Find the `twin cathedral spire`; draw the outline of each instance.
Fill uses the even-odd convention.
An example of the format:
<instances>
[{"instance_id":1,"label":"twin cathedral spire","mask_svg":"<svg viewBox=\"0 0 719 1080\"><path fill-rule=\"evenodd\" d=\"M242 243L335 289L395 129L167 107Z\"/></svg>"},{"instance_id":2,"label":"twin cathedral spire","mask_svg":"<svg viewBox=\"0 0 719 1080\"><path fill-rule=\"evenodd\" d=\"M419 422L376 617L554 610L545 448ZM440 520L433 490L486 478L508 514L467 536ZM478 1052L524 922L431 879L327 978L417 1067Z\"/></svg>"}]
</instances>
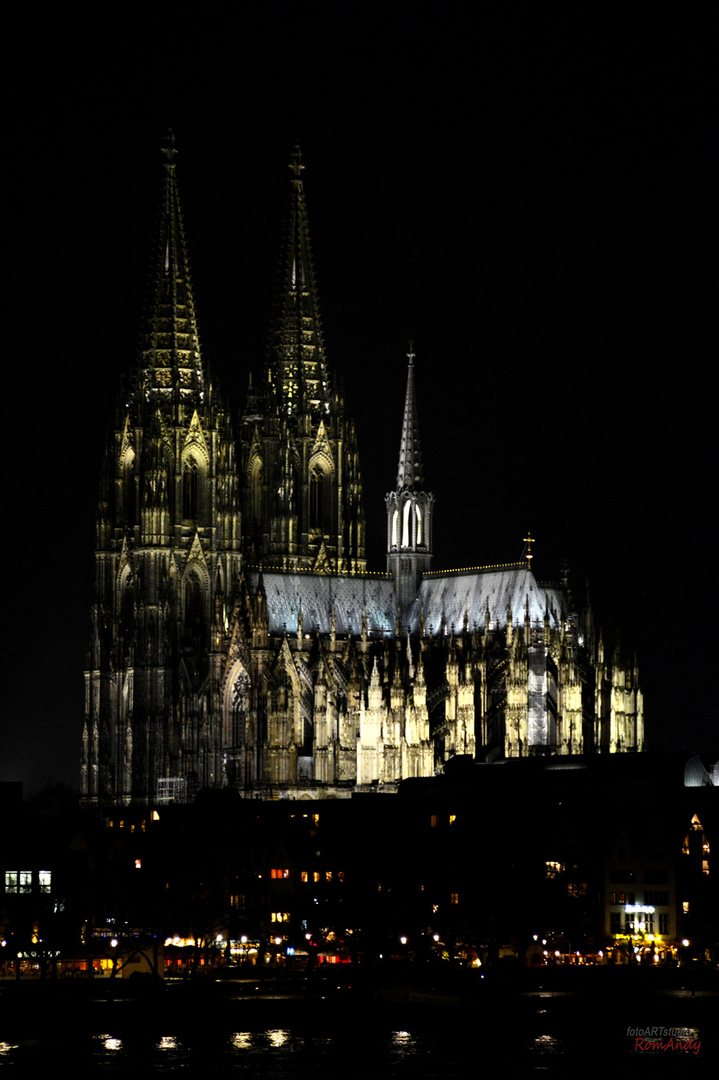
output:
<instances>
[{"instance_id":1,"label":"twin cathedral spire","mask_svg":"<svg viewBox=\"0 0 719 1080\"><path fill-rule=\"evenodd\" d=\"M280 286L273 316L264 374L258 389L251 393L241 425L242 468L245 485L243 528L248 562L270 568L323 572L362 573L366 568L364 510L355 425L330 375L325 352L311 249L300 152L297 147L291 161L291 202L280 273Z\"/></svg>"},{"instance_id":2,"label":"twin cathedral spire","mask_svg":"<svg viewBox=\"0 0 719 1080\"><path fill-rule=\"evenodd\" d=\"M328 369L319 313L299 150L292 155L290 205L278 295L263 375L242 416L238 446L228 406L214 390L202 357L178 186L174 137L169 134L164 147L164 177L151 293L138 363L120 404L105 459L97 521L95 589L87 664L82 790L88 801L188 798L199 785L258 784L267 770L262 751L264 706L249 710L247 641L260 632L262 597L248 598L245 573L252 569L357 575L366 571L363 495L355 428ZM248 604L256 606L260 621L241 622Z\"/></svg>"},{"instance_id":3,"label":"twin cathedral spire","mask_svg":"<svg viewBox=\"0 0 719 1080\"><path fill-rule=\"evenodd\" d=\"M250 797L347 797L355 791L394 791L404 778L429 777L456 753L478 758L641 750L644 744L643 709L637 669L615 650L610 661L562 585L538 583L528 562L438 574L431 573L434 496L425 489L417 415L414 350L410 347L396 486L387 495L387 574L366 574L363 492L355 427L327 364L314 274L299 149L292 157L288 224L266 361L235 432L229 408L214 388L202 358L176 174L176 150L171 135L167 142L153 286L137 367L118 408L106 450L97 519L94 591L86 668L81 791L86 805L190 801L202 787L231 787Z\"/></svg>"}]
</instances>

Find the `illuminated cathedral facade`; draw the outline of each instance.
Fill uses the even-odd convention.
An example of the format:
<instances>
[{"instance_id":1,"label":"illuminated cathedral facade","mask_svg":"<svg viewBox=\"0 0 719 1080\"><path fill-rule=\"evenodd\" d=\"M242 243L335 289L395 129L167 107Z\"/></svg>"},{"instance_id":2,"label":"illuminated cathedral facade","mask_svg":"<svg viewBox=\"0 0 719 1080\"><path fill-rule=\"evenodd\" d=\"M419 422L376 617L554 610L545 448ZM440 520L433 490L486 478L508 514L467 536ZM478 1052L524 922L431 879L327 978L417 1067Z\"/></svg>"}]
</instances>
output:
<instances>
[{"instance_id":1,"label":"illuminated cathedral facade","mask_svg":"<svg viewBox=\"0 0 719 1080\"><path fill-rule=\"evenodd\" d=\"M281 282L264 370L252 387L239 424L214 389L201 353L177 184L174 143L168 142L153 292L139 361L115 417L105 456L97 523L95 590L88 647L82 756L82 794L85 804L149 804L190 801L202 787L231 788L252 799L347 797L359 791L394 791L402 779L433 776L456 754L487 761L536 755L634 752L644 750L643 709L636 664L604 651L587 614L576 610L566 583L541 584L531 570L531 553L520 563L437 574L431 568L434 497L425 484L417 415L414 356L410 347L404 415L398 415L399 457L395 487L387 494L387 565L381 573L367 573L362 482L354 424L328 366L320 324L299 151L292 160L290 213Z\"/></svg>"}]
</instances>

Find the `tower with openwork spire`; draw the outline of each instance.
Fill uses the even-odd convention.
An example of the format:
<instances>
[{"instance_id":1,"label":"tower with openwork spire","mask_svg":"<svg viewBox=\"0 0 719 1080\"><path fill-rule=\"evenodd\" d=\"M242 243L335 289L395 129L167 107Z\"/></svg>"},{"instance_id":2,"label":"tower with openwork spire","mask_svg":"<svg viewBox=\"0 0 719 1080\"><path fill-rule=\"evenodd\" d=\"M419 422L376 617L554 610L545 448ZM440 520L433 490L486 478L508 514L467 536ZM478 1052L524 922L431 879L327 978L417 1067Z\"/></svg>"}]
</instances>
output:
<instances>
[{"instance_id":1,"label":"tower with openwork spire","mask_svg":"<svg viewBox=\"0 0 719 1080\"><path fill-rule=\"evenodd\" d=\"M415 391L414 366L415 353L410 342L408 374L396 486L395 490L388 493L385 500L387 509L387 569L394 579L400 609L404 613L415 598L421 576L429 571L432 557L432 535L434 496L425 490Z\"/></svg>"},{"instance_id":2,"label":"tower with openwork spire","mask_svg":"<svg viewBox=\"0 0 719 1080\"><path fill-rule=\"evenodd\" d=\"M298 147L291 158L291 201L288 227L281 264L280 282L271 329L267 358L260 386L251 395L242 425L242 469L245 492L243 538L249 562L263 567L324 572L359 573L365 571L365 523L362 487L355 429L342 396L333 384L326 358L313 265L302 175L304 167Z\"/></svg>"},{"instance_id":3,"label":"tower with openwork spire","mask_svg":"<svg viewBox=\"0 0 719 1080\"><path fill-rule=\"evenodd\" d=\"M124 804L185 797L201 784L217 782L227 765L227 734L218 702L222 668L222 646L240 583L240 523L235 448L228 410L214 390L203 364L177 184L175 140L170 133L165 146L164 182L150 304L138 364L118 408L106 452L97 525L95 589L88 650L81 792L86 803L112 802Z\"/></svg>"}]
</instances>

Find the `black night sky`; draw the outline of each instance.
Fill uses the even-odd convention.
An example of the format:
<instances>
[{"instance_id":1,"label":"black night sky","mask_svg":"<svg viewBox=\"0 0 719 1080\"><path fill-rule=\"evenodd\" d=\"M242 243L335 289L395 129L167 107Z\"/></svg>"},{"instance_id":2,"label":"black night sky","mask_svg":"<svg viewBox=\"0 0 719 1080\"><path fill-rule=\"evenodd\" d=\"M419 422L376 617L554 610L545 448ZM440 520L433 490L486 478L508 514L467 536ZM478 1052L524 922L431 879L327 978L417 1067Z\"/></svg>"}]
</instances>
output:
<instances>
[{"instance_id":1,"label":"black night sky","mask_svg":"<svg viewBox=\"0 0 719 1080\"><path fill-rule=\"evenodd\" d=\"M6 692L0 731L0 779L23 779L29 792L54 779L78 786L84 655L93 570L93 525L104 442L120 379L135 363L162 175L161 143L168 124L176 130L179 178L205 362L238 413L250 374L262 366L289 192L288 156L299 138L307 168L304 176L328 357L358 424L372 569L384 569L384 494L395 482L409 337L414 340L426 480L436 497L435 568L516 561L528 529L536 538L534 567L539 579L555 579L566 555L580 596L589 580L598 623L639 653L650 747L683 750L716 748L713 628L717 600L710 539L716 519L714 401L717 222L717 60L712 26L697 9L658 10L614 5L448 4L401 13L396 5L283 2L248 17L245 7L157 8L156 24L114 26L89 43L71 15L21 36L27 77L6 124L6 262L12 286L5 321L7 354L5 582Z\"/></svg>"}]
</instances>

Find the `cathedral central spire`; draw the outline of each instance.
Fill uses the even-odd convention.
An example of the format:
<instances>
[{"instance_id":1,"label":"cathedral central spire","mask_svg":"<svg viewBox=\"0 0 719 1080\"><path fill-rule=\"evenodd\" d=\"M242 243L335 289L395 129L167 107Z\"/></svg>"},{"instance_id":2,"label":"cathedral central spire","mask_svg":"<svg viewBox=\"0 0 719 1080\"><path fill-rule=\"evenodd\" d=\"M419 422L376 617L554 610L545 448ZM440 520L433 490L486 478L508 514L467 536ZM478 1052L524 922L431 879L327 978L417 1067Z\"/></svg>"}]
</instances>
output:
<instances>
[{"instance_id":1,"label":"cathedral central spire","mask_svg":"<svg viewBox=\"0 0 719 1080\"><path fill-rule=\"evenodd\" d=\"M183 403L190 407L196 407L204 401L207 392L206 379L201 359L199 338L177 182L175 160L177 153L173 132L169 131L162 150L165 156L165 181L161 206L154 278L154 292L144 336L139 391L145 402L159 405Z\"/></svg>"},{"instance_id":2,"label":"cathedral central spire","mask_svg":"<svg viewBox=\"0 0 719 1080\"><path fill-rule=\"evenodd\" d=\"M415 354L410 341L409 361L396 490L388 493L385 499L387 510L387 569L394 579L401 610L406 613L415 596L421 575L429 571L432 557L432 527L434 496L424 490L424 482L417 410L415 396L414 364Z\"/></svg>"},{"instance_id":3,"label":"cathedral central spire","mask_svg":"<svg viewBox=\"0 0 719 1080\"><path fill-rule=\"evenodd\" d=\"M305 168L299 146L296 146L290 162L292 192L289 225L282 265L282 276L271 334L268 364L268 377L280 412L287 416L307 414L327 415L331 408L331 394L321 326L311 250L302 175Z\"/></svg>"},{"instance_id":4,"label":"cathedral central spire","mask_svg":"<svg viewBox=\"0 0 719 1080\"><path fill-rule=\"evenodd\" d=\"M421 489L424 482L418 420L415 395L413 342L409 341L410 349L407 355L409 361L405 404L397 480L397 491L407 490L411 491Z\"/></svg>"}]
</instances>

